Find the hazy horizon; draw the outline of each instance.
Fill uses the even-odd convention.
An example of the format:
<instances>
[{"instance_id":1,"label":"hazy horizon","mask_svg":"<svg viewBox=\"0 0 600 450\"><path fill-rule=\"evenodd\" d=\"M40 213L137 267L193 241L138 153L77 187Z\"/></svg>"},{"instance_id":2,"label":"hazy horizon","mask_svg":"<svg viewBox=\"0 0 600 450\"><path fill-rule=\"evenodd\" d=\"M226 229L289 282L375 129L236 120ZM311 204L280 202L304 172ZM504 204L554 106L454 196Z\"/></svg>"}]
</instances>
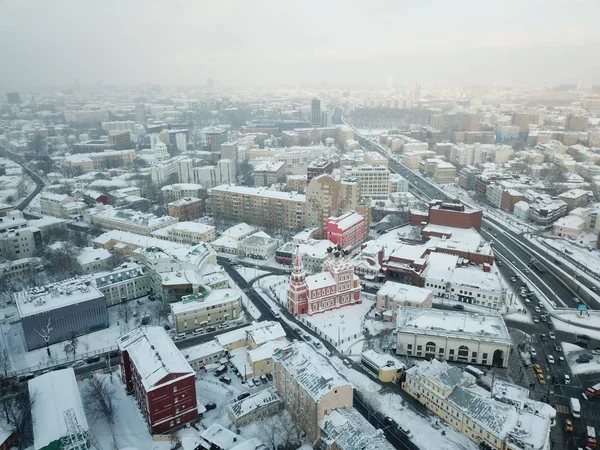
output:
<instances>
[{"instance_id":1,"label":"hazy horizon","mask_svg":"<svg viewBox=\"0 0 600 450\"><path fill-rule=\"evenodd\" d=\"M466 1L459 4L439 1L406 2L402 0L365 2L352 1L254 2L222 2L206 4L185 1L153 2L109 0L91 3L69 0L33 2L6 0L0 3L0 89L10 90L97 83L127 85L151 83L174 85L201 85L209 78L225 86L328 85L384 86L386 78L391 77L396 85L415 83L445 85L511 85L600 84L600 28L594 23L600 15L600 3L593 0L549 1L530 1L525 5L503 5L501 11L484 2Z\"/></svg>"}]
</instances>

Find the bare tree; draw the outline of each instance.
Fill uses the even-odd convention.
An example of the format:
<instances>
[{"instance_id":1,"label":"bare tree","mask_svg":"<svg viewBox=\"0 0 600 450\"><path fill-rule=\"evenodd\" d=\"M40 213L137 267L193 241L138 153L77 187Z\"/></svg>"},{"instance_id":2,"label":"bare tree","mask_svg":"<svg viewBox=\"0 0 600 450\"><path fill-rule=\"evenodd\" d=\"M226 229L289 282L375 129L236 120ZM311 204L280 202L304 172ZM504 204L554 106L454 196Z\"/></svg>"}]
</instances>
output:
<instances>
[{"instance_id":1,"label":"bare tree","mask_svg":"<svg viewBox=\"0 0 600 450\"><path fill-rule=\"evenodd\" d=\"M73 358L75 359L77 349L79 341L75 333L72 333L69 341L70 347L71 345L71 350L73 354Z\"/></svg>"},{"instance_id":2,"label":"bare tree","mask_svg":"<svg viewBox=\"0 0 600 450\"><path fill-rule=\"evenodd\" d=\"M68 361L69 357L69 356L72 352L72 346L70 343L66 343L63 348L63 350L65 354L65 357Z\"/></svg>"},{"instance_id":3,"label":"bare tree","mask_svg":"<svg viewBox=\"0 0 600 450\"><path fill-rule=\"evenodd\" d=\"M304 433L299 423L295 421L290 412L284 410L263 419L259 422L258 432L259 436L269 447L274 449L281 445L287 449L296 449L300 446L304 437Z\"/></svg>"},{"instance_id":4,"label":"bare tree","mask_svg":"<svg viewBox=\"0 0 600 450\"><path fill-rule=\"evenodd\" d=\"M170 306L166 303L162 301L156 301L153 305L151 315L154 319L154 323L158 325L162 324L167 318L170 312Z\"/></svg>"},{"instance_id":5,"label":"bare tree","mask_svg":"<svg viewBox=\"0 0 600 450\"><path fill-rule=\"evenodd\" d=\"M120 311L119 311L121 319L125 320L125 323L128 324L129 317L130 317L132 313L131 306L129 302L123 302L120 307Z\"/></svg>"},{"instance_id":6,"label":"bare tree","mask_svg":"<svg viewBox=\"0 0 600 450\"><path fill-rule=\"evenodd\" d=\"M18 449L23 449L29 446L33 440L33 434L31 410L35 402L36 396L35 392L29 393L25 392L21 392L11 396L4 396L1 400L1 406L3 410L4 417L10 428L13 433L14 439L13 443Z\"/></svg>"},{"instance_id":7,"label":"bare tree","mask_svg":"<svg viewBox=\"0 0 600 450\"><path fill-rule=\"evenodd\" d=\"M7 378L8 376L8 370L10 367L10 362L8 357L8 353L6 348L5 348L0 351L0 368L4 373L4 377Z\"/></svg>"},{"instance_id":8,"label":"bare tree","mask_svg":"<svg viewBox=\"0 0 600 450\"><path fill-rule=\"evenodd\" d=\"M102 419L107 421L109 425L115 424L116 404L116 388L104 378L94 375L84 389L83 394L83 398L88 415L94 419Z\"/></svg>"},{"instance_id":9,"label":"bare tree","mask_svg":"<svg viewBox=\"0 0 600 450\"><path fill-rule=\"evenodd\" d=\"M51 326L50 318L48 318L48 322L46 327L41 329L40 331L34 329L39 336L43 339L45 343L48 356L51 356L51 352L49 346L49 342L52 330L54 329Z\"/></svg>"}]
</instances>

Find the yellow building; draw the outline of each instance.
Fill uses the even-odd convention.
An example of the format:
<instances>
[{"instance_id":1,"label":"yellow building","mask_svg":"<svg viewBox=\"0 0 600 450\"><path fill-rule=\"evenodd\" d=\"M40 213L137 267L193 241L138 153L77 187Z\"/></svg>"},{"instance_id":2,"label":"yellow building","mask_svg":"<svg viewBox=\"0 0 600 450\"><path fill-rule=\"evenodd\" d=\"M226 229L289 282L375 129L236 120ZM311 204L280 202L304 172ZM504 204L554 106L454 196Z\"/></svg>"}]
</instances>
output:
<instances>
[{"instance_id":1,"label":"yellow building","mask_svg":"<svg viewBox=\"0 0 600 450\"><path fill-rule=\"evenodd\" d=\"M215 290L206 290L200 293L189 295L182 297L182 301L176 302L170 304L173 319L177 333L183 333L226 321L238 318L241 312L241 293L236 289L219 289Z\"/></svg>"},{"instance_id":2,"label":"yellow building","mask_svg":"<svg viewBox=\"0 0 600 450\"><path fill-rule=\"evenodd\" d=\"M367 350L361 354L361 366L367 373L383 382L390 383L399 383L402 377L402 374L405 368L404 364L392 355L378 353L373 350Z\"/></svg>"}]
</instances>

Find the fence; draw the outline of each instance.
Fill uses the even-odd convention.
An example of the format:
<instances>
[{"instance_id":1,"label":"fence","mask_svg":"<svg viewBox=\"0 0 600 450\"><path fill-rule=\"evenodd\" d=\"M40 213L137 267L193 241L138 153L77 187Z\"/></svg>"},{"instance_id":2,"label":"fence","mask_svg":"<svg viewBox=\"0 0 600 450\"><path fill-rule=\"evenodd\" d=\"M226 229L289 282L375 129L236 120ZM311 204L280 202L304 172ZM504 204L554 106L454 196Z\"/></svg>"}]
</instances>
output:
<instances>
[{"instance_id":1,"label":"fence","mask_svg":"<svg viewBox=\"0 0 600 450\"><path fill-rule=\"evenodd\" d=\"M11 377L23 375L50 368L71 363L71 365L78 360L85 360L96 356L100 356L118 350L117 345L108 347L85 353L76 355L75 358L53 358L46 362L33 366L19 370L9 371L7 376Z\"/></svg>"}]
</instances>

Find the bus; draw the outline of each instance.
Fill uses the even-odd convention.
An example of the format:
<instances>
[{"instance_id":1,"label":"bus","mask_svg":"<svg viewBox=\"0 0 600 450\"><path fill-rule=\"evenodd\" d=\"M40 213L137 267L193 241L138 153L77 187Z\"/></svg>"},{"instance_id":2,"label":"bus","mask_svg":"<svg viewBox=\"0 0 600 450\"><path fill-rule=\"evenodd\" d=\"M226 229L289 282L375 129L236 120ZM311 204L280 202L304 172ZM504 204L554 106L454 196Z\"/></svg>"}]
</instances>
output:
<instances>
[{"instance_id":1,"label":"bus","mask_svg":"<svg viewBox=\"0 0 600 450\"><path fill-rule=\"evenodd\" d=\"M470 366L466 366L464 370L474 376L478 379L479 379L485 375L485 373L481 370L469 365Z\"/></svg>"}]
</instances>

